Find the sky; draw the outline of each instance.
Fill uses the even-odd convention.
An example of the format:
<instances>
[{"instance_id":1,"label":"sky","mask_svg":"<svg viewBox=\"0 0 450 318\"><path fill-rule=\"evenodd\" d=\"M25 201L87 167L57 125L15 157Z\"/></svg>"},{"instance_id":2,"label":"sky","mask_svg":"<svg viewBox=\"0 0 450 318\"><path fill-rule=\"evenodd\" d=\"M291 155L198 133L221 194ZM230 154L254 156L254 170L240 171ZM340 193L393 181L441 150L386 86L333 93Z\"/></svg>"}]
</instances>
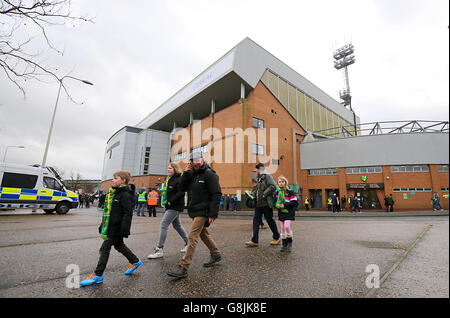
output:
<instances>
[{"instance_id":1,"label":"sky","mask_svg":"<svg viewBox=\"0 0 450 318\"><path fill-rule=\"evenodd\" d=\"M362 123L397 120L449 120L449 2L445 0L329 0L305 1L227 0L157 1L135 0L132 7L116 0L72 0L72 11L76 14L88 14L95 22L48 26L47 30L51 42L65 53L61 55L48 48L31 27L19 29L16 35L25 38L33 37L28 47L39 54L39 60L53 69L61 77L67 74L93 82L93 87L68 78L63 80L76 104L61 91L46 165L55 166L69 179L71 173L79 173L85 179L100 179L107 140L125 125L134 126L145 117L246 37L250 38L339 102L339 93L344 87L343 73L334 68L332 54L334 50L350 42L355 46L356 63L348 67L353 107ZM26 97L0 71L0 155L2 159L7 149L5 161L26 164L41 164L59 85L57 81L27 81L24 85ZM24 149L6 147L22 145Z\"/></svg>"}]
</instances>

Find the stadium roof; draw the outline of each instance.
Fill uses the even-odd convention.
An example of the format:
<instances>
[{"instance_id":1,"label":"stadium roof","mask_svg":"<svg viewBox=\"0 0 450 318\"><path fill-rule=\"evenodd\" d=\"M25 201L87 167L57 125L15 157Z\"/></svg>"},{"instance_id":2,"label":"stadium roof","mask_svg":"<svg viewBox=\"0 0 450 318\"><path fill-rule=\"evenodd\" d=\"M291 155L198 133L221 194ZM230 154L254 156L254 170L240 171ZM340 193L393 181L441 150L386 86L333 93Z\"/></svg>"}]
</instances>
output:
<instances>
[{"instance_id":1,"label":"stadium roof","mask_svg":"<svg viewBox=\"0 0 450 318\"><path fill-rule=\"evenodd\" d=\"M238 44L208 68L181 89L136 125L136 127L144 129L150 128L158 130L171 131L175 122L178 127L186 127L190 122L190 112L196 120L210 115L212 99L214 100L216 112L238 101L241 96L241 82L245 87L245 96L256 87L266 69L270 70L286 80L299 89L349 122L353 122L353 114L341 104L320 89L273 55L247 37Z\"/></svg>"}]
</instances>

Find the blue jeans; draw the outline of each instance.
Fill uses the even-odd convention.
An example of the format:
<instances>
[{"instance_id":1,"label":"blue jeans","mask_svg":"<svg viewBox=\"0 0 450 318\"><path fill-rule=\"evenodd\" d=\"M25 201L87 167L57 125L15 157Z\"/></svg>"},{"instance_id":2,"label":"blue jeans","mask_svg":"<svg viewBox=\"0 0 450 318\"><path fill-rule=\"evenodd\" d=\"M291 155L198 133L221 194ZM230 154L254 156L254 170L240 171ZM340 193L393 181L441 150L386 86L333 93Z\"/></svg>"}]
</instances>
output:
<instances>
[{"instance_id":1,"label":"blue jeans","mask_svg":"<svg viewBox=\"0 0 450 318\"><path fill-rule=\"evenodd\" d=\"M145 208L146 203L144 202L140 202L138 203L137 212L137 216L141 216L140 215L142 211L142 216L146 215L144 214Z\"/></svg>"},{"instance_id":2,"label":"blue jeans","mask_svg":"<svg viewBox=\"0 0 450 318\"><path fill-rule=\"evenodd\" d=\"M273 210L268 206L264 206L266 207L256 207L255 210L253 221L253 236L251 240L252 242L257 243L258 243L259 239L259 228L262 222L262 216L264 215L265 218L273 234L273 239L277 241L280 237L279 231L278 231L276 223L273 218Z\"/></svg>"}]
</instances>

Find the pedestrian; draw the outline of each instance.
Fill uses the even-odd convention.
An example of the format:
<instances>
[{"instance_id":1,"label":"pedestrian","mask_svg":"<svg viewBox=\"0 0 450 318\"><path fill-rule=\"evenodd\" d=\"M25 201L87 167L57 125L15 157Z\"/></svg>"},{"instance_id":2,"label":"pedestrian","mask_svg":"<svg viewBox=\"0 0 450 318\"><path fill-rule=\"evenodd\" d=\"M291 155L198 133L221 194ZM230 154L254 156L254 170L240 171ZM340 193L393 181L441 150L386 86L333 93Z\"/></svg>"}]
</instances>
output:
<instances>
[{"instance_id":1,"label":"pedestrian","mask_svg":"<svg viewBox=\"0 0 450 318\"><path fill-rule=\"evenodd\" d=\"M123 239L129 236L133 216L132 207L133 198L135 189L134 185L128 183L131 177L129 171L118 171L113 174L112 186L108 191L105 201L104 210L102 218L102 222L99 228L99 232L104 241L100 249L100 257L95 271L86 279L80 283L80 286L87 286L102 283L104 278L103 274L107 264L112 247L125 256L130 264L129 268L123 274L128 275L134 272L137 268L143 265L142 261L125 245Z\"/></svg>"},{"instance_id":2,"label":"pedestrian","mask_svg":"<svg viewBox=\"0 0 450 318\"><path fill-rule=\"evenodd\" d=\"M224 210L224 196L222 196L220 200L220 210Z\"/></svg>"},{"instance_id":3,"label":"pedestrian","mask_svg":"<svg viewBox=\"0 0 450 318\"><path fill-rule=\"evenodd\" d=\"M356 214L356 209L358 212L362 212L360 210L360 202L358 197L355 197L353 200L353 208Z\"/></svg>"},{"instance_id":4,"label":"pedestrian","mask_svg":"<svg viewBox=\"0 0 450 318\"><path fill-rule=\"evenodd\" d=\"M330 197L329 196L327 201L328 205L328 211L332 211L332 198Z\"/></svg>"},{"instance_id":5,"label":"pedestrian","mask_svg":"<svg viewBox=\"0 0 450 318\"><path fill-rule=\"evenodd\" d=\"M220 198L222 194L219 182L219 177L216 173L204 160L200 151L190 153L189 162L181 176L179 183L179 190L188 192L188 201L187 208L189 216L194 220L188 235L188 246L186 252L177 268L167 273L170 276L178 278L186 277L190 265L192 261L199 237L207 247L210 253L210 258L208 262L203 264L203 267L210 267L221 260L221 254L208 230L218 216Z\"/></svg>"},{"instance_id":6,"label":"pedestrian","mask_svg":"<svg viewBox=\"0 0 450 318\"><path fill-rule=\"evenodd\" d=\"M146 193L142 188L139 192L138 197L137 215L138 216L145 216L145 207L147 199L146 198Z\"/></svg>"},{"instance_id":7,"label":"pedestrian","mask_svg":"<svg viewBox=\"0 0 450 318\"><path fill-rule=\"evenodd\" d=\"M338 200L335 193L333 193L331 197L332 203L332 209L333 213L338 212L339 212L338 201Z\"/></svg>"},{"instance_id":8,"label":"pedestrian","mask_svg":"<svg viewBox=\"0 0 450 318\"><path fill-rule=\"evenodd\" d=\"M309 211L309 199L306 197L304 202L306 211Z\"/></svg>"},{"instance_id":9,"label":"pedestrian","mask_svg":"<svg viewBox=\"0 0 450 318\"><path fill-rule=\"evenodd\" d=\"M236 195L233 195L232 198L232 211L236 211L237 209L238 199Z\"/></svg>"},{"instance_id":10,"label":"pedestrian","mask_svg":"<svg viewBox=\"0 0 450 318\"><path fill-rule=\"evenodd\" d=\"M102 193L99 198L99 200L98 207L102 209L103 209L103 208L105 202L106 196L106 194L102 192Z\"/></svg>"},{"instance_id":11,"label":"pedestrian","mask_svg":"<svg viewBox=\"0 0 450 318\"><path fill-rule=\"evenodd\" d=\"M433 204L433 210L435 211L439 210L443 211L443 209L440 203L440 197L438 193L436 192L435 192L432 198Z\"/></svg>"},{"instance_id":12,"label":"pedestrian","mask_svg":"<svg viewBox=\"0 0 450 318\"><path fill-rule=\"evenodd\" d=\"M230 196L228 193L225 198L225 209L228 211L230 207Z\"/></svg>"},{"instance_id":13,"label":"pedestrian","mask_svg":"<svg viewBox=\"0 0 450 318\"><path fill-rule=\"evenodd\" d=\"M341 210L344 211L345 211L346 205L346 201L347 201L345 196L344 194L341 198Z\"/></svg>"},{"instance_id":14,"label":"pedestrian","mask_svg":"<svg viewBox=\"0 0 450 318\"><path fill-rule=\"evenodd\" d=\"M386 194L384 198L385 210L385 212L389 212L390 203L389 202L389 196Z\"/></svg>"},{"instance_id":15,"label":"pedestrian","mask_svg":"<svg viewBox=\"0 0 450 318\"><path fill-rule=\"evenodd\" d=\"M180 190L179 185L181 174L181 170L178 164L172 162L168 166L168 176L162 186L161 203L165 210L160 226L160 230L159 241L153 254L148 255L148 259L153 259L163 257L163 250L169 227L171 223L173 227L184 241L184 247L180 252L185 253L187 249L188 239L186 231L181 223L179 215L184 209L184 200L185 192Z\"/></svg>"},{"instance_id":16,"label":"pedestrian","mask_svg":"<svg viewBox=\"0 0 450 318\"><path fill-rule=\"evenodd\" d=\"M156 217L156 207L158 204L158 197L159 199L158 193L155 189L151 189L151 190L148 195L148 205L149 217L154 216L152 217Z\"/></svg>"},{"instance_id":17,"label":"pedestrian","mask_svg":"<svg viewBox=\"0 0 450 318\"><path fill-rule=\"evenodd\" d=\"M393 197L391 193L390 196L388 199L389 204L390 208L390 212L393 212L394 210L394 202L395 204Z\"/></svg>"},{"instance_id":18,"label":"pedestrian","mask_svg":"<svg viewBox=\"0 0 450 318\"><path fill-rule=\"evenodd\" d=\"M293 234L290 226L291 222L295 220L295 211L298 204L297 198L295 194L292 190L288 188L288 179L281 175L278 179L277 198L276 207L278 210L278 219L281 225L281 234L282 244L281 251L291 251L292 245Z\"/></svg>"},{"instance_id":19,"label":"pedestrian","mask_svg":"<svg viewBox=\"0 0 450 318\"><path fill-rule=\"evenodd\" d=\"M276 199L274 199L274 192L276 195L276 185L272 176L266 172L264 164L258 163L255 167L255 171L258 176L255 195L256 197L256 204L253 221L253 238L249 241L245 242L246 245L252 247L257 247L259 243L259 229L263 214L273 234L273 240L271 241L271 245L278 245L280 242L280 235L278 231L276 223L273 218L273 208L275 208Z\"/></svg>"},{"instance_id":20,"label":"pedestrian","mask_svg":"<svg viewBox=\"0 0 450 318\"><path fill-rule=\"evenodd\" d=\"M90 207L90 196L87 192L85 195L84 202L85 200L85 207L88 208Z\"/></svg>"},{"instance_id":21,"label":"pedestrian","mask_svg":"<svg viewBox=\"0 0 450 318\"><path fill-rule=\"evenodd\" d=\"M79 194L79 208L83 208L84 202L84 196L83 194Z\"/></svg>"}]
</instances>

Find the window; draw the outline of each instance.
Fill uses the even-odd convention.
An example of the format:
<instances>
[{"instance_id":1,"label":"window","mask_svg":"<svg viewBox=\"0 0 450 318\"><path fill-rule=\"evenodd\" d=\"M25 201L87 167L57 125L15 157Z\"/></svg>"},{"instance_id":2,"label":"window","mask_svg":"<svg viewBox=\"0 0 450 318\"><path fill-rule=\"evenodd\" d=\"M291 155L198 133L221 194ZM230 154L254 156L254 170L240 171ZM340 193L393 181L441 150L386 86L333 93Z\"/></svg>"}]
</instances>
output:
<instances>
[{"instance_id":1,"label":"window","mask_svg":"<svg viewBox=\"0 0 450 318\"><path fill-rule=\"evenodd\" d=\"M252 118L252 126L256 128L264 128L264 120L263 120L256 118Z\"/></svg>"},{"instance_id":2,"label":"window","mask_svg":"<svg viewBox=\"0 0 450 318\"><path fill-rule=\"evenodd\" d=\"M256 171L252 171L252 180L253 182L257 182L257 175Z\"/></svg>"},{"instance_id":3,"label":"window","mask_svg":"<svg viewBox=\"0 0 450 318\"><path fill-rule=\"evenodd\" d=\"M183 153L179 153L175 155L174 154L174 159L172 160L177 161L187 158L186 157L186 152L181 152Z\"/></svg>"},{"instance_id":4,"label":"window","mask_svg":"<svg viewBox=\"0 0 450 318\"><path fill-rule=\"evenodd\" d=\"M146 147L145 151L144 164L143 174L148 174L149 161L150 151L150 147Z\"/></svg>"},{"instance_id":5,"label":"window","mask_svg":"<svg viewBox=\"0 0 450 318\"><path fill-rule=\"evenodd\" d=\"M279 165L279 159L272 159L272 165Z\"/></svg>"},{"instance_id":6,"label":"window","mask_svg":"<svg viewBox=\"0 0 450 318\"><path fill-rule=\"evenodd\" d=\"M310 176L327 175L334 175L338 174L338 172L337 168L330 168L326 169L312 169L308 170L308 175Z\"/></svg>"},{"instance_id":7,"label":"window","mask_svg":"<svg viewBox=\"0 0 450 318\"><path fill-rule=\"evenodd\" d=\"M43 182L45 188L61 191L65 191L64 190L57 180L53 178L49 177L44 177Z\"/></svg>"},{"instance_id":8,"label":"window","mask_svg":"<svg viewBox=\"0 0 450 318\"><path fill-rule=\"evenodd\" d=\"M18 173L14 173L4 172L1 187L22 188L28 189L32 189L35 187L38 177L37 175L22 174Z\"/></svg>"},{"instance_id":9,"label":"window","mask_svg":"<svg viewBox=\"0 0 450 318\"><path fill-rule=\"evenodd\" d=\"M400 166L391 166L391 172L429 172L429 170L428 165L404 165Z\"/></svg>"},{"instance_id":10,"label":"window","mask_svg":"<svg viewBox=\"0 0 450 318\"><path fill-rule=\"evenodd\" d=\"M194 152L201 151L203 153L207 153L208 151L208 144L205 145L193 148L191 151L191 153Z\"/></svg>"},{"instance_id":11,"label":"window","mask_svg":"<svg viewBox=\"0 0 450 318\"><path fill-rule=\"evenodd\" d=\"M393 192L432 192L432 190L431 188L419 187L410 187L408 188L393 188Z\"/></svg>"},{"instance_id":12,"label":"window","mask_svg":"<svg viewBox=\"0 0 450 318\"><path fill-rule=\"evenodd\" d=\"M369 167L360 167L346 168L346 174L356 174L375 173L382 173L382 167L380 166L371 166Z\"/></svg>"},{"instance_id":13,"label":"window","mask_svg":"<svg viewBox=\"0 0 450 318\"><path fill-rule=\"evenodd\" d=\"M449 192L449 188L447 186L446 188L444 187L440 189L442 190L440 191L445 192Z\"/></svg>"},{"instance_id":14,"label":"window","mask_svg":"<svg viewBox=\"0 0 450 318\"><path fill-rule=\"evenodd\" d=\"M438 171L441 172L449 172L449 165L438 165Z\"/></svg>"},{"instance_id":15,"label":"window","mask_svg":"<svg viewBox=\"0 0 450 318\"><path fill-rule=\"evenodd\" d=\"M253 144L252 145L252 153L255 154L260 155L264 155L264 147L263 145Z\"/></svg>"}]
</instances>

